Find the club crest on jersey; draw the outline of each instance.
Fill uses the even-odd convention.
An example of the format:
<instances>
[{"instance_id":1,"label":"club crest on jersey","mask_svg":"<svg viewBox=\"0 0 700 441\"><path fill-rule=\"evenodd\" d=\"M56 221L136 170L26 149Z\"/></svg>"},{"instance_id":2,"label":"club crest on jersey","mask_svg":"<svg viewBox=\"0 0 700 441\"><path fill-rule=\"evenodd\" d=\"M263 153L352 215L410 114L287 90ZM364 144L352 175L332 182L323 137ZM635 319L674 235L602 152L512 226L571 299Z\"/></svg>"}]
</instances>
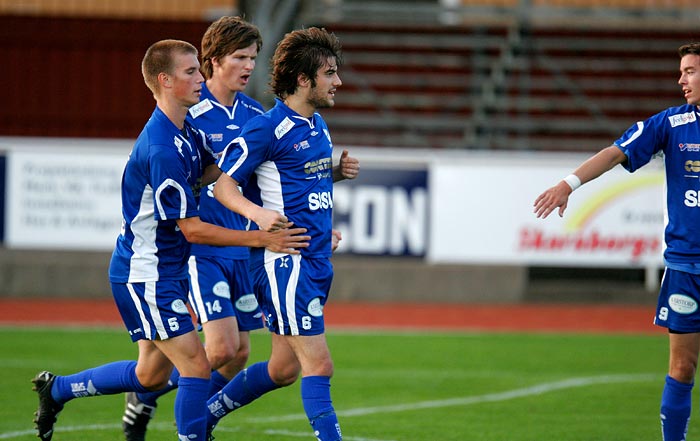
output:
<instances>
[{"instance_id":1,"label":"club crest on jersey","mask_svg":"<svg viewBox=\"0 0 700 441\"><path fill-rule=\"evenodd\" d=\"M304 140L299 143L295 143L293 146L294 150L298 152L299 150L303 150L309 148L310 146L309 142L306 140Z\"/></svg>"},{"instance_id":2,"label":"club crest on jersey","mask_svg":"<svg viewBox=\"0 0 700 441\"><path fill-rule=\"evenodd\" d=\"M208 135L210 140L213 142L219 142L223 141L223 134L221 133L213 133Z\"/></svg>"},{"instance_id":3,"label":"club crest on jersey","mask_svg":"<svg viewBox=\"0 0 700 441\"><path fill-rule=\"evenodd\" d=\"M292 129L294 125L294 123L289 117L285 117L275 129L274 133L275 133L276 138L279 139Z\"/></svg>"},{"instance_id":4,"label":"club crest on jersey","mask_svg":"<svg viewBox=\"0 0 700 441\"><path fill-rule=\"evenodd\" d=\"M668 117L671 127L675 127L693 122L695 122L697 118L694 112L686 112L688 113L673 115Z\"/></svg>"},{"instance_id":5,"label":"club crest on jersey","mask_svg":"<svg viewBox=\"0 0 700 441\"><path fill-rule=\"evenodd\" d=\"M213 105L209 99L204 99L206 100L201 101L197 104L189 108L189 112L192 118L196 118L201 115L212 109Z\"/></svg>"}]
</instances>

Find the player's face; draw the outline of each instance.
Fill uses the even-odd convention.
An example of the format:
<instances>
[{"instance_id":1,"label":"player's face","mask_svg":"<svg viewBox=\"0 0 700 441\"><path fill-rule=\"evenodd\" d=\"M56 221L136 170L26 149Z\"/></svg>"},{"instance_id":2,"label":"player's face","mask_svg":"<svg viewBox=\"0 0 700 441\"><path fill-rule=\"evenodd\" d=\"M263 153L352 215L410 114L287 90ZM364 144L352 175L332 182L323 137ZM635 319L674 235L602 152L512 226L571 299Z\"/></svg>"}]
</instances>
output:
<instances>
[{"instance_id":1,"label":"player's face","mask_svg":"<svg viewBox=\"0 0 700 441\"><path fill-rule=\"evenodd\" d=\"M219 59L214 59L212 65L212 81L222 84L229 90L233 92L243 91L247 85L254 69L258 53L257 48L257 44L254 43L245 48L239 49Z\"/></svg>"},{"instance_id":2,"label":"player's face","mask_svg":"<svg viewBox=\"0 0 700 441\"><path fill-rule=\"evenodd\" d=\"M337 72L338 69L335 58L329 58L326 63L318 69L316 76L316 86L310 89L308 100L307 100L310 105L317 109L322 108L329 108L334 106L334 100L336 89L342 85L340 78Z\"/></svg>"},{"instance_id":3,"label":"player's face","mask_svg":"<svg viewBox=\"0 0 700 441\"><path fill-rule=\"evenodd\" d=\"M700 105L700 55L690 54L683 56L680 62L680 77L677 83L681 86L685 99L687 100L687 104L696 105Z\"/></svg>"},{"instance_id":4,"label":"player's face","mask_svg":"<svg viewBox=\"0 0 700 441\"><path fill-rule=\"evenodd\" d=\"M174 74L169 76L172 86L173 96L185 106L189 107L196 104L200 101L201 90L204 79L199 69L200 65L196 55L183 53L175 55L175 65Z\"/></svg>"}]
</instances>

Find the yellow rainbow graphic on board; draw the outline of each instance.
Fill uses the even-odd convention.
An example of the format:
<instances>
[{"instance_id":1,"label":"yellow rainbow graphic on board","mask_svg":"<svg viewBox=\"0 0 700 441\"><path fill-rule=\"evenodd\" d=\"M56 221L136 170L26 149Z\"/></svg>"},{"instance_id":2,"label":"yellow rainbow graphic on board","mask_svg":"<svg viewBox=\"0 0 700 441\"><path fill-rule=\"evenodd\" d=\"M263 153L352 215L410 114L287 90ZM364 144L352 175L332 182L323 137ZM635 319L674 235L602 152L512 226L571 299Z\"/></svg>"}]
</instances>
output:
<instances>
[{"instance_id":1,"label":"yellow rainbow graphic on board","mask_svg":"<svg viewBox=\"0 0 700 441\"><path fill-rule=\"evenodd\" d=\"M625 179L598 192L583 203L581 207L570 217L566 218L567 220L564 225L565 232L574 232L582 229L606 206L610 204L615 200L626 194L646 188L660 185L664 185L664 174L661 170L660 172L651 174L646 174Z\"/></svg>"}]
</instances>

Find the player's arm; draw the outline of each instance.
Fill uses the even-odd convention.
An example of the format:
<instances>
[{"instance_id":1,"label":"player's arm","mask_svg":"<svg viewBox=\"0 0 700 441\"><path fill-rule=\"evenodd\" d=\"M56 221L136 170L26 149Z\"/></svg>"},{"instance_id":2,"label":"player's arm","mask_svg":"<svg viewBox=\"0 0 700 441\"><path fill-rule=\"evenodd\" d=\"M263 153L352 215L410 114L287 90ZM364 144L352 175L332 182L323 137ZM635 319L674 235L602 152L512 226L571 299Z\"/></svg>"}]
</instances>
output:
<instances>
[{"instance_id":1,"label":"player's arm","mask_svg":"<svg viewBox=\"0 0 700 441\"><path fill-rule=\"evenodd\" d=\"M203 186L208 185L216 181L222 172L220 168L215 164L212 164L205 168L202 178L202 182Z\"/></svg>"},{"instance_id":2,"label":"player's arm","mask_svg":"<svg viewBox=\"0 0 700 441\"><path fill-rule=\"evenodd\" d=\"M617 165L625 162L626 156L620 148L614 145L611 145L596 154L584 162L570 175L538 196L534 203L534 212L538 218L545 218L553 211L557 208L559 216L563 216L564 212L567 207L570 194L579 186L585 183L597 178Z\"/></svg>"},{"instance_id":3,"label":"player's arm","mask_svg":"<svg viewBox=\"0 0 700 441\"><path fill-rule=\"evenodd\" d=\"M339 164L333 167L333 181L336 182L340 181L344 179L352 179L356 178L359 174L360 167L359 160L353 157L350 157L347 150L343 150L339 162Z\"/></svg>"},{"instance_id":4,"label":"player's arm","mask_svg":"<svg viewBox=\"0 0 700 441\"><path fill-rule=\"evenodd\" d=\"M261 230L273 232L278 230L287 228L292 225L284 215L275 211L261 207L247 199L239 190L237 181L225 173L221 173L214 187L214 196L220 203L229 209L240 214L256 223Z\"/></svg>"},{"instance_id":5,"label":"player's arm","mask_svg":"<svg viewBox=\"0 0 700 441\"><path fill-rule=\"evenodd\" d=\"M306 248L311 237L303 234L308 230L304 228L285 228L273 232L261 231L245 231L229 229L202 221L200 217L196 216L177 220L177 225L190 243L204 244L220 246L230 246L263 247L275 252L291 254L299 254L299 248Z\"/></svg>"}]
</instances>

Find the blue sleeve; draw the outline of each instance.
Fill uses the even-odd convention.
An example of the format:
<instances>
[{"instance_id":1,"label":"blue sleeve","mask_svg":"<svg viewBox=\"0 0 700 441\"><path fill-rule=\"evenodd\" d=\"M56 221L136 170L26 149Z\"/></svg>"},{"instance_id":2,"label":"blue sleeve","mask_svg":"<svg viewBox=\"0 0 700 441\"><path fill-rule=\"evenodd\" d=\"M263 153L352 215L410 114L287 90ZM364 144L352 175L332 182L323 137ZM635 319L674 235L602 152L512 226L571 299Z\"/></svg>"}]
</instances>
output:
<instances>
[{"instance_id":1,"label":"blue sleeve","mask_svg":"<svg viewBox=\"0 0 700 441\"><path fill-rule=\"evenodd\" d=\"M154 148L150 157L150 165L151 185L153 189L153 199L156 220L181 219L198 215L197 203L188 179L188 173L183 158L173 148Z\"/></svg>"},{"instance_id":2,"label":"blue sleeve","mask_svg":"<svg viewBox=\"0 0 700 441\"><path fill-rule=\"evenodd\" d=\"M650 162L653 157L665 147L665 127L666 117L663 112L651 117L644 121L639 121L628 129L623 134L614 144L624 152L627 157L627 161L622 164L628 171L633 172Z\"/></svg>"},{"instance_id":3,"label":"blue sleeve","mask_svg":"<svg viewBox=\"0 0 700 441\"><path fill-rule=\"evenodd\" d=\"M232 141L226 148L218 164L222 171L230 176L234 179L242 186L247 185L248 181L259 165L270 159L269 153L272 142L273 131L268 127L266 118L255 118L246 125L239 136Z\"/></svg>"}]
</instances>

